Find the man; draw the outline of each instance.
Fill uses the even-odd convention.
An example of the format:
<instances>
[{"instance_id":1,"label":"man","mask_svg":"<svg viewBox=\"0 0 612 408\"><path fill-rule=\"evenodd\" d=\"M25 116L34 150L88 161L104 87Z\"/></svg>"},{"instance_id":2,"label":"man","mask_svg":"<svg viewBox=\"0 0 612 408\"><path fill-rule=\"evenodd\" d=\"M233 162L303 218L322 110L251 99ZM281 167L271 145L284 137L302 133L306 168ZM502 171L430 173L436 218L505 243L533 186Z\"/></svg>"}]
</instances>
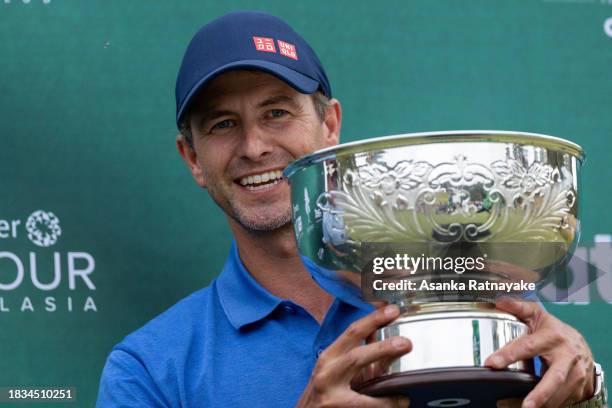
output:
<instances>
[{"instance_id":1,"label":"man","mask_svg":"<svg viewBox=\"0 0 612 408\"><path fill-rule=\"evenodd\" d=\"M228 259L219 277L209 286L188 297L115 346L108 359L101 381L98 407L241 407L309 407L324 406L391 407L408 406L408 400L401 397L374 398L352 391L351 382L364 366L403 355L411 350L410 340L399 337L364 346L363 339L398 316L399 310L392 305L370 313L348 299L334 298L316 284L299 258L291 227L290 187L280 173L287 164L306 153L339 143L342 114L340 103L332 98L330 85L322 65L308 43L282 20L260 12L242 12L225 15L204 26L188 45L177 80L177 123L181 131L175 143L198 186L206 189L225 214L235 240ZM541 355L550 366L549 371L525 401L524 407L555 406L588 398L593 394L593 365L589 348L579 334L535 305L505 301L498 305L528 322L533 332L487 360L493 368L502 368L516 360Z\"/></svg>"}]
</instances>

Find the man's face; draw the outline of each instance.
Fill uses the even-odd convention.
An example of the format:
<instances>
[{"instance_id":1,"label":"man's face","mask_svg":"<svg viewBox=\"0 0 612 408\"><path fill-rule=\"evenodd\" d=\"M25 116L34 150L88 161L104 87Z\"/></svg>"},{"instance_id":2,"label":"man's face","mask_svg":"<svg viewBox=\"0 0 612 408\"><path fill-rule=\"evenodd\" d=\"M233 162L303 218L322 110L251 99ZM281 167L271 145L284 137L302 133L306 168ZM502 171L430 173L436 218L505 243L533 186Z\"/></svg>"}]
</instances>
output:
<instances>
[{"instance_id":1,"label":"man's face","mask_svg":"<svg viewBox=\"0 0 612 408\"><path fill-rule=\"evenodd\" d=\"M256 231L270 231L288 224L291 220L290 186L281 175L282 170L292 161L301 156L321 148L337 144L340 125L340 106L334 99L324 121L318 116L311 96L300 93L274 76L259 71L231 71L218 77L205 87L193 104L190 123L193 137L193 149L189 148L182 138L178 138L178 146L197 183L208 190L214 200L228 216L247 230Z\"/></svg>"}]
</instances>

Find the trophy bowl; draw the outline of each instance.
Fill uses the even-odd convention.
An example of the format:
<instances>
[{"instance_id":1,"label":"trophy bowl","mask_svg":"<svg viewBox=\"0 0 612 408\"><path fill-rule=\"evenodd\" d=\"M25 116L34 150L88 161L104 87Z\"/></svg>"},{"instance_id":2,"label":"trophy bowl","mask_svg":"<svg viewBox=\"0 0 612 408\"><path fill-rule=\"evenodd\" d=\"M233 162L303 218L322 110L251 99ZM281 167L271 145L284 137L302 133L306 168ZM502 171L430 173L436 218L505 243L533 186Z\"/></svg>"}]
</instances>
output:
<instances>
[{"instance_id":1,"label":"trophy bowl","mask_svg":"<svg viewBox=\"0 0 612 408\"><path fill-rule=\"evenodd\" d=\"M355 387L360 392L372 395L408 394L414 407L495 406L497 400L525 396L539 380L533 360L516 362L504 370L492 370L483 366L489 355L528 331L528 327L512 315L495 308L495 300L502 292L532 302L537 290L562 270L570 258L579 238L578 201L578 172L584 156L580 146L559 138L531 133L480 130L419 133L384 137L349 143L321 150L298 159L284 171L291 186L293 226L297 244L304 261L316 264L317 282L330 281L358 290L362 300L398 304L402 313L394 322L378 330L368 341L377 341L399 335L410 338L414 346L411 352L384 366L372 367Z\"/></svg>"}]
</instances>

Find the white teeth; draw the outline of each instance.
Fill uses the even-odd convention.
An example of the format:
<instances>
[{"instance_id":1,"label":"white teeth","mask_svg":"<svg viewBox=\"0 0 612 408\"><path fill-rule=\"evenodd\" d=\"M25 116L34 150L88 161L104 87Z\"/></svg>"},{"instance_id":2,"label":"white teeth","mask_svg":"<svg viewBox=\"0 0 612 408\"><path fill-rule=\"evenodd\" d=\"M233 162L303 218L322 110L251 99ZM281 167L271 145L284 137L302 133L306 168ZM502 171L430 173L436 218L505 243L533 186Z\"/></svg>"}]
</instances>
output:
<instances>
[{"instance_id":1,"label":"white teeth","mask_svg":"<svg viewBox=\"0 0 612 408\"><path fill-rule=\"evenodd\" d=\"M254 186L248 186L254 184L267 183L271 185L275 184L282 179L282 171L277 170L249 176L241 178L238 182L243 186L247 186L252 187ZM272 181L274 183L268 183Z\"/></svg>"},{"instance_id":2,"label":"white teeth","mask_svg":"<svg viewBox=\"0 0 612 408\"><path fill-rule=\"evenodd\" d=\"M279 183L282 180L275 180L271 182L263 184L255 185L249 185L245 186L247 190L254 191L265 189L269 188Z\"/></svg>"}]
</instances>

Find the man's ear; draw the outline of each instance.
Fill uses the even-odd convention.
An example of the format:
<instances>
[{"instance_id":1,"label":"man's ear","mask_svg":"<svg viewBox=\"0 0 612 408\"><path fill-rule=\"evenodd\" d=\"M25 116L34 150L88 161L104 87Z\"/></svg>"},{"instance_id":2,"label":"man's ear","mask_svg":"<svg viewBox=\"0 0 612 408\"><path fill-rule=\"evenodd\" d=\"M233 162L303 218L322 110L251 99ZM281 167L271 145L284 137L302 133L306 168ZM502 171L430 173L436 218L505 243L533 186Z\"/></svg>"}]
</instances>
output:
<instances>
[{"instance_id":1,"label":"man's ear","mask_svg":"<svg viewBox=\"0 0 612 408\"><path fill-rule=\"evenodd\" d=\"M197 155L194 149L187 141L183 135L179 133L176 138L176 143L177 149L192 175L197 184L202 188L206 188L207 185L205 176L203 171L197 159Z\"/></svg>"},{"instance_id":2,"label":"man's ear","mask_svg":"<svg viewBox=\"0 0 612 408\"><path fill-rule=\"evenodd\" d=\"M337 99L331 99L327 108L324 121L324 125L327 129L327 133L325 138L325 142L326 146L333 146L338 144L340 140L340 132L342 120L342 111L340 103Z\"/></svg>"}]
</instances>

